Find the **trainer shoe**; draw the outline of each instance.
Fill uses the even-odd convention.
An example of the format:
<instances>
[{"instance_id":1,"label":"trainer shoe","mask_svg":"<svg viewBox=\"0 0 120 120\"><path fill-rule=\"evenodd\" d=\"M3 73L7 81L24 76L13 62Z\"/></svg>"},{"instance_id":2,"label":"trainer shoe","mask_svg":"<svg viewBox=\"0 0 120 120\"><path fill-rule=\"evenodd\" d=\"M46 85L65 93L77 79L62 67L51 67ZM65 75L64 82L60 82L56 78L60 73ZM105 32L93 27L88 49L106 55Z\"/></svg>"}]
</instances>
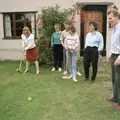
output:
<instances>
[{"instance_id":1,"label":"trainer shoe","mask_svg":"<svg viewBox=\"0 0 120 120\"><path fill-rule=\"evenodd\" d=\"M74 82L78 82L78 80L77 79L73 79Z\"/></svg>"},{"instance_id":2,"label":"trainer shoe","mask_svg":"<svg viewBox=\"0 0 120 120\"><path fill-rule=\"evenodd\" d=\"M79 76L81 76L83 75L79 72L77 72L78 77Z\"/></svg>"},{"instance_id":3,"label":"trainer shoe","mask_svg":"<svg viewBox=\"0 0 120 120\"><path fill-rule=\"evenodd\" d=\"M62 70L63 69L59 68L58 71L61 72Z\"/></svg>"},{"instance_id":4,"label":"trainer shoe","mask_svg":"<svg viewBox=\"0 0 120 120\"><path fill-rule=\"evenodd\" d=\"M63 75L67 75L67 71L65 71L64 70Z\"/></svg>"},{"instance_id":5,"label":"trainer shoe","mask_svg":"<svg viewBox=\"0 0 120 120\"><path fill-rule=\"evenodd\" d=\"M53 67L51 71L54 72L55 71L55 67Z\"/></svg>"}]
</instances>

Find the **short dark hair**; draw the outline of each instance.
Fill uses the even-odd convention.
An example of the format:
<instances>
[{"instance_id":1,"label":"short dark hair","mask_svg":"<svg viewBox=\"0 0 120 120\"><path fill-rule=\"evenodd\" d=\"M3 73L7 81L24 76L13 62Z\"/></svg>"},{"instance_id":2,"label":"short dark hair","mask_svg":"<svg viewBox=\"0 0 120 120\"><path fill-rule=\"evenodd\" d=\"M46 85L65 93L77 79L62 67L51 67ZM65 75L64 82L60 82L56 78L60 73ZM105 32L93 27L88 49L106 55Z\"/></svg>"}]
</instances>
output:
<instances>
[{"instance_id":1,"label":"short dark hair","mask_svg":"<svg viewBox=\"0 0 120 120\"><path fill-rule=\"evenodd\" d=\"M96 22L92 21L91 22L90 20L89 25L93 25L96 31L97 29L98 31L98 26Z\"/></svg>"}]
</instances>

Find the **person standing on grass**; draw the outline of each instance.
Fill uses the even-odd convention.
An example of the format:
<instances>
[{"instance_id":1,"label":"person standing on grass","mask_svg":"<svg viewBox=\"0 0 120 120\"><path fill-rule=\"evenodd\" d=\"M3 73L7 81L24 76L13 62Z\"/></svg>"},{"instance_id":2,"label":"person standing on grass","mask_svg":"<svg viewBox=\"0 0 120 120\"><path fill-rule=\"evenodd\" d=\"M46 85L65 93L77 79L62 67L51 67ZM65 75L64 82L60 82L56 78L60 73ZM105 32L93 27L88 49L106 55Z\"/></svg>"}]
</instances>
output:
<instances>
[{"instance_id":1,"label":"person standing on grass","mask_svg":"<svg viewBox=\"0 0 120 120\"><path fill-rule=\"evenodd\" d=\"M24 54L26 62L26 67L24 73L28 72L29 70L29 65L30 63L34 63L36 68L36 74L39 74L39 63L37 59L38 59L38 57L36 47L35 41L34 34L32 34L29 27L27 26L26 25L23 29L22 36L21 34L22 42L22 46L24 49Z\"/></svg>"},{"instance_id":2,"label":"person standing on grass","mask_svg":"<svg viewBox=\"0 0 120 120\"><path fill-rule=\"evenodd\" d=\"M64 42L64 47L67 53L68 57L68 70L70 73L69 74L71 75L67 76L66 75L66 79L71 79L71 77L73 81L76 82L77 82L77 51L78 53L80 43L79 42L79 37L76 33L75 27L72 25L71 25L69 33L68 37L67 35Z\"/></svg>"},{"instance_id":3,"label":"person standing on grass","mask_svg":"<svg viewBox=\"0 0 120 120\"><path fill-rule=\"evenodd\" d=\"M103 50L103 37L101 33L97 31L97 24L94 22L89 22L89 31L86 36L85 43L84 57L83 62L84 62L84 66L85 80L89 80L89 70L91 63L92 65L92 75L91 80L94 81L95 81L97 73L98 67L98 62L99 52Z\"/></svg>"},{"instance_id":4,"label":"person standing on grass","mask_svg":"<svg viewBox=\"0 0 120 120\"><path fill-rule=\"evenodd\" d=\"M108 21L110 25L113 30L112 29L111 45L111 60L112 74L112 78L113 94L113 98L111 98L111 101L117 103L116 109L120 110L120 22L119 17L120 15L118 11L116 10L111 9L111 10L108 11Z\"/></svg>"},{"instance_id":5,"label":"person standing on grass","mask_svg":"<svg viewBox=\"0 0 120 120\"><path fill-rule=\"evenodd\" d=\"M54 62L54 66L51 71L54 71L58 69L59 73L60 72L62 71L63 57L63 48L60 38L61 33L60 28L60 24L55 24L54 27L55 31L52 35L51 40L51 45L53 48L53 54Z\"/></svg>"},{"instance_id":6,"label":"person standing on grass","mask_svg":"<svg viewBox=\"0 0 120 120\"><path fill-rule=\"evenodd\" d=\"M67 68L68 60L66 50L64 47L65 38L69 35L69 32L71 24L70 22L65 22L64 25L65 28L61 33L60 39L63 46L63 68L64 70L63 75L67 75L68 71L68 66Z\"/></svg>"},{"instance_id":7,"label":"person standing on grass","mask_svg":"<svg viewBox=\"0 0 120 120\"><path fill-rule=\"evenodd\" d=\"M64 27L65 25L65 30L62 31L60 39L62 43L63 47L63 70L64 68L63 76L64 74L63 78L65 78L68 73L68 56L65 48L64 47L65 38L70 35L70 28L72 24L70 23L72 22L65 22ZM77 54L77 59L78 57L77 62L77 64L80 57L78 56L80 56L79 51L78 49ZM81 73L80 73L78 68L77 67L78 72L77 70L77 75L80 76L81 76Z\"/></svg>"}]
</instances>

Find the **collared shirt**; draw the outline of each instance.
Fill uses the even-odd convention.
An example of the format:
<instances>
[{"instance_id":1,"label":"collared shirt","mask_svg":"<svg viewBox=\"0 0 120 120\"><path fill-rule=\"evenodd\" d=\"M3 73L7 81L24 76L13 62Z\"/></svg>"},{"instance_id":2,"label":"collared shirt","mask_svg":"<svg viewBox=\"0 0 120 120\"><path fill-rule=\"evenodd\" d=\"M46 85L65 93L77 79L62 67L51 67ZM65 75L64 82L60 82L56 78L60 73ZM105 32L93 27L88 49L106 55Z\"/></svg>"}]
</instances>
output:
<instances>
[{"instance_id":1,"label":"collared shirt","mask_svg":"<svg viewBox=\"0 0 120 120\"><path fill-rule=\"evenodd\" d=\"M36 47L36 45L34 39L34 34L30 34L30 35L31 36L27 37L23 34L21 36L22 40L21 45L22 43L22 46L24 49L25 50L31 49L35 47Z\"/></svg>"},{"instance_id":2,"label":"collared shirt","mask_svg":"<svg viewBox=\"0 0 120 120\"><path fill-rule=\"evenodd\" d=\"M65 30L61 32L61 34L60 39L62 44L64 44L65 38L70 35L69 31L68 31Z\"/></svg>"},{"instance_id":3,"label":"collared shirt","mask_svg":"<svg viewBox=\"0 0 120 120\"><path fill-rule=\"evenodd\" d=\"M112 34L111 47L111 54L120 54L120 23L118 23L118 25L117 23L113 29Z\"/></svg>"},{"instance_id":4,"label":"collared shirt","mask_svg":"<svg viewBox=\"0 0 120 120\"><path fill-rule=\"evenodd\" d=\"M89 46L90 47L97 47L98 49L98 51L102 51L103 49L104 44L103 43L103 37L101 33L97 31L93 33L89 32L86 36L85 44L85 48Z\"/></svg>"},{"instance_id":5,"label":"collared shirt","mask_svg":"<svg viewBox=\"0 0 120 120\"><path fill-rule=\"evenodd\" d=\"M51 44L52 46L57 44L61 44L60 38L61 32L54 32L51 37Z\"/></svg>"},{"instance_id":6,"label":"collared shirt","mask_svg":"<svg viewBox=\"0 0 120 120\"><path fill-rule=\"evenodd\" d=\"M64 44L64 46L66 49L73 50L77 52L79 48L80 43L79 39L79 35L78 37L77 33L73 34L75 35L70 35L70 34L67 36L66 36Z\"/></svg>"}]
</instances>

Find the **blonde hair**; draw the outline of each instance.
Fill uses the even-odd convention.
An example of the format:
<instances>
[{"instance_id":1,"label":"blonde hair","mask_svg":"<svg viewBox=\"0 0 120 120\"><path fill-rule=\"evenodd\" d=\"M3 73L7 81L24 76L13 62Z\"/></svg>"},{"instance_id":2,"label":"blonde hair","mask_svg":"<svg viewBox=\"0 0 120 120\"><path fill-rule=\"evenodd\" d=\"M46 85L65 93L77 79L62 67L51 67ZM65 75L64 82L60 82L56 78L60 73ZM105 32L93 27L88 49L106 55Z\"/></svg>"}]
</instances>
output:
<instances>
[{"instance_id":1,"label":"blonde hair","mask_svg":"<svg viewBox=\"0 0 120 120\"><path fill-rule=\"evenodd\" d=\"M120 15L118 7L115 5L111 5L108 9L107 13L108 15L112 13L114 17L118 17L120 20Z\"/></svg>"},{"instance_id":2,"label":"blonde hair","mask_svg":"<svg viewBox=\"0 0 120 120\"><path fill-rule=\"evenodd\" d=\"M120 15L118 11L114 9L110 9L107 13L108 15L112 13L114 17L119 17Z\"/></svg>"},{"instance_id":3,"label":"blonde hair","mask_svg":"<svg viewBox=\"0 0 120 120\"><path fill-rule=\"evenodd\" d=\"M31 32L29 27L28 26L24 26L23 28L23 32L26 31L27 31L28 34L32 33Z\"/></svg>"},{"instance_id":4,"label":"blonde hair","mask_svg":"<svg viewBox=\"0 0 120 120\"><path fill-rule=\"evenodd\" d=\"M112 5L108 8L113 9L118 11L118 7L117 6L113 4L114 5Z\"/></svg>"},{"instance_id":5,"label":"blonde hair","mask_svg":"<svg viewBox=\"0 0 120 120\"><path fill-rule=\"evenodd\" d=\"M58 23L54 24L54 26L56 26L60 28L61 28L61 25Z\"/></svg>"}]
</instances>

